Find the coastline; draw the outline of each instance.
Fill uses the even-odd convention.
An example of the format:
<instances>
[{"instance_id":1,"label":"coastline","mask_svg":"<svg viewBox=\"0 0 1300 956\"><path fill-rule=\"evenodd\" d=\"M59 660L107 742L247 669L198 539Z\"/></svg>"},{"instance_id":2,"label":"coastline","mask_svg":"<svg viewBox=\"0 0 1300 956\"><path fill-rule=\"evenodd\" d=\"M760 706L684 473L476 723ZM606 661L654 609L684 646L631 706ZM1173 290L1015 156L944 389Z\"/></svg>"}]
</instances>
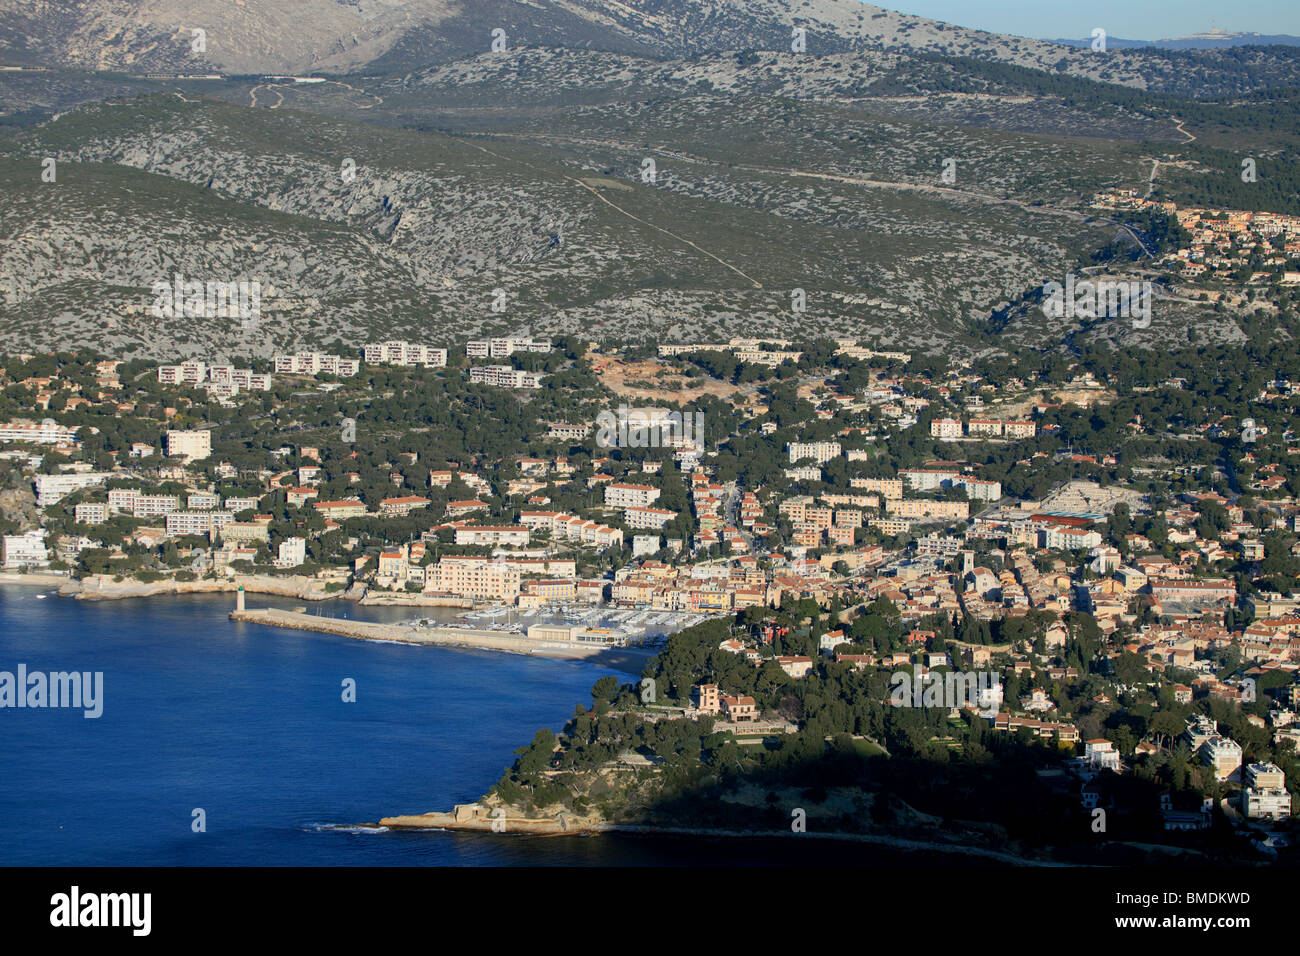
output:
<instances>
[{"instance_id":1,"label":"coastline","mask_svg":"<svg viewBox=\"0 0 1300 956\"><path fill-rule=\"evenodd\" d=\"M360 640L486 650L565 660L585 660L639 678L646 662L656 653L647 649L588 644L535 641L499 632L451 627L420 627L413 624L357 621L270 608L231 611L229 619L285 629L313 631ZM298 586L265 576L241 576L228 580L181 582L169 580L150 583L104 580L104 576L92 576L80 582L61 575L0 573L0 584L18 584L58 589L58 596L90 601L105 601L187 594L235 594L242 585L246 594L258 593L307 601L352 600L360 606L473 607L473 603L450 603L441 597L417 602L394 595L395 600L358 601L353 593L340 591L325 593L319 581L302 578Z\"/></svg>"},{"instance_id":2,"label":"coastline","mask_svg":"<svg viewBox=\"0 0 1300 956\"><path fill-rule=\"evenodd\" d=\"M71 583L75 583L69 576L45 572L35 572L21 573L9 571L0 572L0 584L14 584L19 585L60 588Z\"/></svg>"},{"instance_id":3,"label":"coastline","mask_svg":"<svg viewBox=\"0 0 1300 956\"><path fill-rule=\"evenodd\" d=\"M352 639L487 650L553 658L586 660L635 676L640 676L644 663L653 656L652 652L637 649L554 642L541 642L490 631L445 627L423 627L407 624L359 621L318 616L294 611L267 608L231 611L231 620L287 629L313 631Z\"/></svg>"},{"instance_id":4,"label":"coastline","mask_svg":"<svg viewBox=\"0 0 1300 956\"><path fill-rule=\"evenodd\" d=\"M792 838L863 843L887 847L895 850L949 853L985 859L997 863L1036 867L1057 867L1071 864L1020 857L1000 851L967 844L938 842L884 834L813 832L797 833L785 830L744 830L629 824L613 824L562 814L554 818L534 818L504 817L496 825L505 829L493 830L493 820L478 813L485 808L477 804L457 806L453 811L386 817L376 823L357 824L358 827L379 827L402 831L450 831L491 833L497 835L561 836L619 834L647 836L694 836L712 839L757 838Z\"/></svg>"},{"instance_id":5,"label":"coastline","mask_svg":"<svg viewBox=\"0 0 1300 956\"><path fill-rule=\"evenodd\" d=\"M82 600L103 601L177 594L208 594L235 593L242 586L246 593L258 593L310 601L322 601L346 597L343 590L326 591L327 583L314 578L279 578L268 575L246 575L216 580L177 581L171 578L148 583L126 578L118 582L108 575L90 575L78 581L67 576L47 573L16 573L0 573L0 584L14 584L58 589L59 596Z\"/></svg>"},{"instance_id":6,"label":"coastline","mask_svg":"<svg viewBox=\"0 0 1300 956\"><path fill-rule=\"evenodd\" d=\"M447 595L406 594L399 592L374 592L362 585L326 590L330 582L308 577L261 575L238 575L229 578L178 581L171 577L149 583L126 577L119 581L108 575L89 575L79 580L64 575L47 572L0 572L0 583L59 588L61 596L87 600L113 600L174 594L235 593L242 586L246 593L288 597L309 601L337 599L352 601L367 607L401 606L406 607L438 607L471 610L477 606L474 601Z\"/></svg>"}]
</instances>

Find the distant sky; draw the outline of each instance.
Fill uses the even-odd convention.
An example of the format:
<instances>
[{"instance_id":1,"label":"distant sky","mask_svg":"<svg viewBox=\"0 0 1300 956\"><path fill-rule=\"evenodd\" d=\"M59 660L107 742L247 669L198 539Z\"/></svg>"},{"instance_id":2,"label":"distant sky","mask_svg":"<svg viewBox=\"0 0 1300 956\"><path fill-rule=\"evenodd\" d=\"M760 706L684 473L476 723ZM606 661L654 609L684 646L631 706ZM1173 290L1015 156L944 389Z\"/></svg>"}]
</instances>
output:
<instances>
[{"instance_id":1,"label":"distant sky","mask_svg":"<svg viewBox=\"0 0 1300 956\"><path fill-rule=\"evenodd\" d=\"M965 27L1037 38L1088 38L1094 26L1105 29L1108 35L1127 39L1154 40L1180 37L1217 28L1224 31L1300 35L1300 3L1295 0L1246 0L1234 3L1210 0L1090 0L1086 3L1057 0L876 0L874 5Z\"/></svg>"}]
</instances>

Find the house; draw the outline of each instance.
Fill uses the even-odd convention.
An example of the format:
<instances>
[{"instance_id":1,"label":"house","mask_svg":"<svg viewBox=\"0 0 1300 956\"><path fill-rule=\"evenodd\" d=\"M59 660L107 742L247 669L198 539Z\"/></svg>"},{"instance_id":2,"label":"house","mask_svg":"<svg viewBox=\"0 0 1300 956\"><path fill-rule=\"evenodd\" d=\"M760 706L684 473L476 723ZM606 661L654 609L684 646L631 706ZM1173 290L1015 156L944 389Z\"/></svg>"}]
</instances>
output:
<instances>
[{"instance_id":1,"label":"house","mask_svg":"<svg viewBox=\"0 0 1300 956\"><path fill-rule=\"evenodd\" d=\"M385 517L404 516L409 514L413 510L428 507L428 500L417 496L403 496L383 499L380 504L381 515Z\"/></svg>"},{"instance_id":2,"label":"house","mask_svg":"<svg viewBox=\"0 0 1300 956\"><path fill-rule=\"evenodd\" d=\"M1116 772L1120 771L1120 753L1114 749L1112 742L1104 739L1096 739L1085 742L1085 752L1082 759L1087 766L1093 769L1106 769Z\"/></svg>"},{"instance_id":3,"label":"house","mask_svg":"<svg viewBox=\"0 0 1300 956\"><path fill-rule=\"evenodd\" d=\"M779 656L775 658L783 671L792 678L803 678L812 670L813 663L811 658L804 656Z\"/></svg>"},{"instance_id":4,"label":"house","mask_svg":"<svg viewBox=\"0 0 1300 956\"><path fill-rule=\"evenodd\" d=\"M755 721L758 717L755 698L747 696L721 696L721 706L723 715L726 720L733 723Z\"/></svg>"}]
</instances>

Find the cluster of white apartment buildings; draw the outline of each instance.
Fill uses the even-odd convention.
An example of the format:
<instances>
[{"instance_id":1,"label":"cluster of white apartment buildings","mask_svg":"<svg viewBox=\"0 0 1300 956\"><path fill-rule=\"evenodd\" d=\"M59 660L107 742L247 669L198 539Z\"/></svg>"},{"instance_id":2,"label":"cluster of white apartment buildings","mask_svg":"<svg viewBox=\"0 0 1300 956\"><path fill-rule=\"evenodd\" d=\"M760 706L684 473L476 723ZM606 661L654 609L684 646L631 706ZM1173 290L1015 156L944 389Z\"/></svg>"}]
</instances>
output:
<instances>
[{"instance_id":1,"label":"cluster of white apartment buildings","mask_svg":"<svg viewBox=\"0 0 1300 956\"><path fill-rule=\"evenodd\" d=\"M543 374L515 369L509 366L479 366L470 370L469 378L471 382L507 388L541 388Z\"/></svg>"},{"instance_id":2,"label":"cluster of white apartment buildings","mask_svg":"<svg viewBox=\"0 0 1300 956\"><path fill-rule=\"evenodd\" d=\"M46 418L39 423L26 421L14 421L7 424L0 424L0 443L20 442L39 444L72 444L76 442L75 435L78 428L60 425L52 419Z\"/></svg>"},{"instance_id":3,"label":"cluster of white apartment buildings","mask_svg":"<svg viewBox=\"0 0 1300 956\"><path fill-rule=\"evenodd\" d=\"M133 517L148 517L171 516L174 512L190 516L177 521L182 522L190 520L204 532L224 527L236 513L256 508L259 499L255 497L229 497L224 500L224 511L204 526L193 513L214 512L222 502L219 495L208 492L194 492L187 495L186 512L181 512L180 498L173 495L151 495L132 488L115 488L109 490L107 503L84 503L76 505L75 514L78 523L95 524L106 522L110 513L130 512Z\"/></svg>"},{"instance_id":4,"label":"cluster of white apartment buildings","mask_svg":"<svg viewBox=\"0 0 1300 956\"><path fill-rule=\"evenodd\" d=\"M623 543L623 534L621 530L560 512L533 512L525 511L520 514L520 523L529 529L549 532L555 541L575 541L585 544L590 544L602 549L614 546L621 547Z\"/></svg>"},{"instance_id":5,"label":"cluster of white apartment buildings","mask_svg":"<svg viewBox=\"0 0 1300 956\"><path fill-rule=\"evenodd\" d=\"M1001 482L975 478L953 469L941 468L929 468L927 469L912 469L900 471L900 479L910 489L921 492L933 491L944 488L961 488L965 490L968 498L972 500L995 501L1002 497Z\"/></svg>"},{"instance_id":6,"label":"cluster of white apartment buildings","mask_svg":"<svg viewBox=\"0 0 1300 956\"><path fill-rule=\"evenodd\" d=\"M495 546L499 545L516 546L525 546L529 544L530 536L529 528L522 526L469 526L455 528L455 544L463 545Z\"/></svg>"},{"instance_id":7,"label":"cluster of white apartment buildings","mask_svg":"<svg viewBox=\"0 0 1300 956\"><path fill-rule=\"evenodd\" d=\"M965 426L965 434L969 436L983 436L1017 438L1032 438L1036 433L1036 424L1032 421L971 418ZM957 439L963 436L963 422L959 419L949 419L939 418L931 421L930 432L932 437L943 439Z\"/></svg>"},{"instance_id":8,"label":"cluster of white apartment buildings","mask_svg":"<svg viewBox=\"0 0 1300 956\"><path fill-rule=\"evenodd\" d=\"M786 350L791 343L787 340L770 339L731 338L726 344L711 344L701 343L678 345L659 345L658 354L662 357L674 357L680 355L706 351L718 351L732 354L738 361L769 366L779 365L786 361L798 362L802 355L802 351Z\"/></svg>"},{"instance_id":9,"label":"cluster of white apartment buildings","mask_svg":"<svg viewBox=\"0 0 1300 956\"><path fill-rule=\"evenodd\" d=\"M142 493L137 489L119 488L109 490L107 507L113 512L129 511L134 517L151 517L164 516L180 509L180 499L175 495L151 495Z\"/></svg>"},{"instance_id":10,"label":"cluster of white apartment buildings","mask_svg":"<svg viewBox=\"0 0 1300 956\"><path fill-rule=\"evenodd\" d=\"M168 534L178 536L212 534L217 533L234 522L234 513L229 511L184 511L174 510L166 514L166 530Z\"/></svg>"},{"instance_id":11,"label":"cluster of white apartment buildings","mask_svg":"<svg viewBox=\"0 0 1300 956\"><path fill-rule=\"evenodd\" d=\"M911 359L911 354L905 352L876 350L856 345L853 339L837 339L836 355L843 355L858 360L868 360L877 357L909 363Z\"/></svg>"},{"instance_id":12,"label":"cluster of white apartment buildings","mask_svg":"<svg viewBox=\"0 0 1300 956\"><path fill-rule=\"evenodd\" d=\"M553 345L548 341L541 341L528 337L495 337L484 340L472 340L466 343L466 355L471 358L505 358L516 352L550 353Z\"/></svg>"},{"instance_id":13,"label":"cluster of white apartment buildings","mask_svg":"<svg viewBox=\"0 0 1300 956\"><path fill-rule=\"evenodd\" d=\"M353 358L346 358L333 354L307 351L293 354L277 355L274 360L275 371L280 374L306 374L313 375L321 373L332 374L341 377L351 377L356 375L360 368L360 361Z\"/></svg>"},{"instance_id":14,"label":"cluster of white apartment buildings","mask_svg":"<svg viewBox=\"0 0 1300 956\"><path fill-rule=\"evenodd\" d=\"M398 340L393 340L380 343L365 344L363 352L366 363L404 366L423 365L429 367L445 367L447 363L447 350Z\"/></svg>"},{"instance_id":15,"label":"cluster of white apartment buildings","mask_svg":"<svg viewBox=\"0 0 1300 956\"><path fill-rule=\"evenodd\" d=\"M1219 734L1216 721L1198 714L1190 720L1183 737L1193 752L1199 754L1201 761L1211 767L1220 781L1226 779L1241 766L1243 752L1241 746L1232 739Z\"/></svg>"},{"instance_id":16,"label":"cluster of white apartment buildings","mask_svg":"<svg viewBox=\"0 0 1300 956\"><path fill-rule=\"evenodd\" d=\"M272 386L272 376L268 373L257 373L249 369L242 369L229 365L206 365L203 361L191 360L178 365L158 366L158 383L168 385L190 385L207 391L221 398L230 398L242 389L246 391L268 391Z\"/></svg>"}]
</instances>

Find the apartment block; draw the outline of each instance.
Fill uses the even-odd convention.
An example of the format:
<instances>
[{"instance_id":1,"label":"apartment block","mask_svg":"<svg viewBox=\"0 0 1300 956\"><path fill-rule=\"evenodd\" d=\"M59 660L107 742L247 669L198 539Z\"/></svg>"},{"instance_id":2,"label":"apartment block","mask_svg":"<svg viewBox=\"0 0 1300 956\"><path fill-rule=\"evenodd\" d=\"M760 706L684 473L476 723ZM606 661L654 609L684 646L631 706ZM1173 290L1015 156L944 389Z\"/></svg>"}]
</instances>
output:
<instances>
[{"instance_id":1,"label":"apartment block","mask_svg":"<svg viewBox=\"0 0 1300 956\"><path fill-rule=\"evenodd\" d=\"M274 562L277 567L286 568L298 567L306 561L306 539L294 537L280 542L277 551L277 557Z\"/></svg>"},{"instance_id":2,"label":"apartment block","mask_svg":"<svg viewBox=\"0 0 1300 956\"><path fill-rule=\"evenodd\" d=\"M68 427L60 425L52 419L44 419L40 423L24 421L13 421L7 424L0 424L0 443L65 444L75 443L75 437L78 427Z\"/></svg>"},{"instance_id":3,"label":"apartment block","mask_svg":"<svg viewBox=\"0 0 1300 956\"><path fill-rule=\"evenodd\" d=\"M137 493L132 500L131 509L133 517L153 517L164 516L180 509L180 500L177 496L157 495L146 495Z\"/></svg>"},{"instance_id":4,"label":"apartment block","mask_svg":"<svg viewBox=\"0 0 1300 956\"><path fill-rule=\"evenodd\" d=\"M549 353L553 345L548 341L535 340L530 337L496 337L485 340L472 340L467 342L466 349L467 356L473 358L506 358L517 352Z\"/></svg>"},{"instance_id":5,"label":"apartment block","mask_svg":"<svg viewBox=\"0 0 1300 956\"><path fill-rule=\"evenodd\" d=\"M878 494L885 499L903 498L903 480L899 478L866 478L856 477L850 479L850 487Z\"/></svg>"},{"instance_id":6,"label":"apartment block","mask_svg":"<svg viewBox=\"0 0 1300 956\"><path fill-rule=\"evenodd\" d=\"M624 521L630 527L638 529L661 529L670 521L676 517L676 512L663 509L635 507L628 507L624 513Z\"/></svg>"},{"instance_id":7,"label":"apartment block","mask_svg":"<svg viewBox=\"0 0 1300 956\"><path fill-rule=\"evenodd\" d=\"M166 530L168 534L177 536L210 534L221 530L233 523L233 513L225 511L172 511L166 515Z\"/></svg>"},{"instance_id":8,"label":"apartment block","mask_svg":"<svg viewBox=\"0 0 1300 956\"><path fill-rule=\"evenodd\" d=\"M462 545L495 546L499 545L516 546L526 546L530 540L530 533L528 527L518 526L472 526L455 529L455 544Z\"/></svg>"},{"instance_id":9,"label":"apartment block","mask_svg":"<svg viewBox=\"0 0 1300 956\"><path fill-rule=\"evenodd\" d=\"M109 510L107 504L99 503L82 503L75 506L74 515L76 523L92 525L107 522Z\"/></svg>"},{"instance_id":10,"label":"apartment block","mask_svg":"<svg viewBox=\"0 0 1300 956\"><path fill-rule=\"evenodd\" d=\"M424 591L442 593L479 600L515 601L521 589L521 571L505 562L471 557L449 556L425 567Z\"/></svg>"},{"instance_id":11,"label":"apartment block","mask_svg":"<svg viewBox=\"0 0 1300 956\"><path fill-rule=\"evenodd\" d=\"M330 374L342 377L351 377L356 375L360 368L360 360L325 353L307 351L289 355L277 355L274 360L276 372L282 374Z\"/></svg>"},{"instance_id":12,"label":"apartment block","mask_svg":"<svg viewBox=\"0 0 1300 956\"><path fill-rule=\"evenodd\" d=\"M495 365L475 367L470 370L469 378L471 382L505 388L541 388L542 380L544 376L540 373L518 370L508 366Z\"/></svg>"},{"instance_id":13,"label":"apartment block","mask_svg":"<svg viewBox=\"0 0 1300 956\"><path fill-rule=\"evenodd\" d=\"M958 419L936 419L931 422L930 433L932 437L947 440L956 439L962 437L962 422Z\"/></svg>"},{"instance_id":14,"label":"apartment block","mask_svg":"<svg viewBox=\"0 0 1300 956\"><path fill-rule=\"evenodd\" d=\"M919 519L963 520L969 517L969 501L947 501L924 499L892 499L885 502L886 513L897 517Z\"/></svg>"},{"instance_id":15,"label":"apartment block","mask_svg":"<svg viewBox=\"0 0 1300 956\"><path fill-rule=\"evenodd\" d=\"M168 430L165 435L165 454L170 457L178 456L189 462L208 458L211 454L211 432L207 430Z\"/></svg>"},{"instance_id":16,"label":"apartment block","mask_svg":"<svg viewBox=\"0 0 1300 956\"><path fill-rule=\"evenodd\" d=\"M842 449L839 442L796 442L787 444L788 459L792 464L805 459L814 459L818 464L822 464L841 455Z\"/></svg>"},{"instance_id":17,"label":"apartment block","mask_svg":"<svg viewBox=\"0 0 1300 956\"><path fill-rule=\"evenodd\" d=\"M659 498L661 493L660 489L650 486L636 484L615 482L605 486L604 502L606 506L623 509L630 508L647 508Z\"/></svg>"},{"instance_id":18,"label":"apartment block","mask_svg":"<svg viewBox=\"0 0 1300 956\"><path fill-rule=\"evenodd\" d=\"M56 503L67 495L79 490L104 484L109 477L107 473L99 472L85 472L81 473L67 473L52 475L37 475L34 482L38 507L46 507Z\"/></svg>"},{"instance_id":19,"label":"apartment block","mask_svg":"<svg viewBox=\"0 0 1300 956\"><path fill-rule=\"evenodd\" d=\"M396 340L379 343L366 344L363 351L365 362L372 364L407 366L422 365L428 367L445 367L447 360L447 350Z\"/></svg>"},{"instance_id":20,"label":"apartment block","mask_svg":"<svg viewBox=\"0 0 1300 956\"><path fill-rule=\"evenodd\" d=\"M0 538L0 566L7 570L12 570L27 567L42 567L48 565L48 550L45 544L45 532L40 529L17 535L5 535Z\"/></svg>"}]
</instances>

